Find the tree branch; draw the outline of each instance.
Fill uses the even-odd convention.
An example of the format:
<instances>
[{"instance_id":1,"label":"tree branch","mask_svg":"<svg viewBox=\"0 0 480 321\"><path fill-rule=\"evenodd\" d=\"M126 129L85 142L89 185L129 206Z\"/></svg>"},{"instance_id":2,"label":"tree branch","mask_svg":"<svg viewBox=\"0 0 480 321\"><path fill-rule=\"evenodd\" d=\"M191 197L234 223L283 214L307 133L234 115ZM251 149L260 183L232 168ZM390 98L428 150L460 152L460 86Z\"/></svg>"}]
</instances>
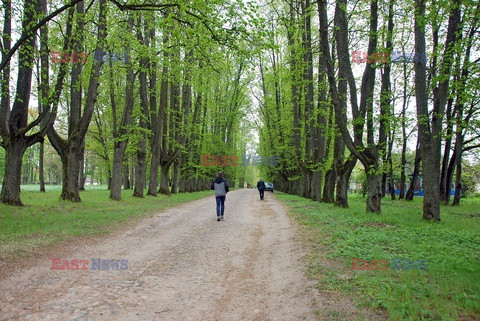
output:
<instances>
[{"instance_id":1,"label":"tree branch","mask_svg":"<svg viewBox=\"0 0 480 321\"><path fill-rule=\"evenodd\" d=\"M72 0L72 2L58 9L43 19L30 30L25 33L16 43L9 51L5 58L0 65L0 70L4 71L3 70L10 60L13 55L18 49L29 37L33 36L36 31L54 17L69 8L85 0Z\"/></svg>"}]
</instances>

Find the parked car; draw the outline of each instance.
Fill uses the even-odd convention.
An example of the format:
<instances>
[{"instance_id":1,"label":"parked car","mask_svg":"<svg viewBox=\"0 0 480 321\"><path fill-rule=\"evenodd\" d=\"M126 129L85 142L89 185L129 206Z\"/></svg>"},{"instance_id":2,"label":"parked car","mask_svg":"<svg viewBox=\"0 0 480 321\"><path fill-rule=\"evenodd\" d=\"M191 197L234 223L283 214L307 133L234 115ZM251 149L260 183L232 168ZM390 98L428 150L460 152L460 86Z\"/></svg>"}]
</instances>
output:
<instances>
[{"instance_id":1,"label":"parked car","mask_svg":"<svg viewBox=\"0 0 480 321\"><path fill-rule=\"evenodd\" d=\"M273 194L274 190L274 186L273 183L269 182L265 182L265 191L271 191Z\"/></svg>"}]
</instances>

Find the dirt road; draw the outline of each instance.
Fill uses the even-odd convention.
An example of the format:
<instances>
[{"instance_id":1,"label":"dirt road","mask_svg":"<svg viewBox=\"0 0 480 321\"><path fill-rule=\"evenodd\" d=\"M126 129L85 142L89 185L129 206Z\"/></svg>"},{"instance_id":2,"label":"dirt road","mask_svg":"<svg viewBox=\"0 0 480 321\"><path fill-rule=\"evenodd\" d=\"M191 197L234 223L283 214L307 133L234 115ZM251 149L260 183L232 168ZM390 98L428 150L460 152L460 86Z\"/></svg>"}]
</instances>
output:
<instances>
[{"instance_id":1,"label":"dirt road","mask_svg":"<svg viewBox=\"0 0 480 321\"><path fill-rule=\"evenodd\" d=\"M284 207L268 191L264 201L260 201L256 190L243 189L231 192L227 195L225 221L215 221L213 196L169 209L143 221L126 231L106 237L92 244L78 244L64 253L58 253L55 257L71 261L76 260L88 260L87 270L52 270L52 261L46 257L33 267L15 273L0 281L0 320L282 320L316 320L313 304L318 296L312 282L304 277L304 263L300 260L303 252ZM92 258L104 260L128 260L126 270L92 270Z\"/></svg>"}]
</instances>

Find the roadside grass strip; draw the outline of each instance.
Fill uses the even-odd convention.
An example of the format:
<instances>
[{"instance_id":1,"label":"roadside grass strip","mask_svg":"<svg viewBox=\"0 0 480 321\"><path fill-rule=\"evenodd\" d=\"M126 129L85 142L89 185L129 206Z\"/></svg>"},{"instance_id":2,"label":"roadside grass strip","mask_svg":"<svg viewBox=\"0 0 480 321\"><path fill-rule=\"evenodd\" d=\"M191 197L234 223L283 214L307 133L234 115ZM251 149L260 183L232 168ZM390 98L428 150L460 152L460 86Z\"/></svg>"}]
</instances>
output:
<instances>
[{"instance_id":1,"label":"roadside grass strip","mask_svg":"<svg viewBox=\"0 0 480 321\"><path fill-rule=\"evenodd\" d=\"M0 261L11 262L20 257L28 256L49 246L63 241L74 242L75 238L101 235L110 233L134 220L151 216L167 208L205 197L211 195L211 191L173 194L171 196L159 195L155 197L136 198L131 196L133 190L122 190L122 201L109 200L109 190L92 189L81 193L82 202L76 203L60 200L61 189L52 189L44 193L36 191L26 191L22 192L23 207L8 206L0 203Z\"/></svg>"},{"instance_id":2,"label":"roadside grass strip","mask_svg":"<svg viewBox=\"0 0 480 321\"><path fill-rule=\"evenodd\" d=\"M442 206L440 223L433 223L422 220L422 198L415 198L412 203L401 200L392 201L386 198L382 202L382 214L365 214L365 199L357 195L351 195L349 202L350 208L346 209L279 192L277 196L287 204L296 220L301 224L304 238L310 249L308 257L308 275L318 281L318 289L323 292L339 292L358 302L359 306L368 307L386 312L390 320L480 320L480 198L463 199L460 207ZM375 268L375 260L388 260L387 269ZM428 261L426 269L417 268L420 260ZM403 260L401 269L393 264L395 260Z\"/></svg>"}]
</instances>

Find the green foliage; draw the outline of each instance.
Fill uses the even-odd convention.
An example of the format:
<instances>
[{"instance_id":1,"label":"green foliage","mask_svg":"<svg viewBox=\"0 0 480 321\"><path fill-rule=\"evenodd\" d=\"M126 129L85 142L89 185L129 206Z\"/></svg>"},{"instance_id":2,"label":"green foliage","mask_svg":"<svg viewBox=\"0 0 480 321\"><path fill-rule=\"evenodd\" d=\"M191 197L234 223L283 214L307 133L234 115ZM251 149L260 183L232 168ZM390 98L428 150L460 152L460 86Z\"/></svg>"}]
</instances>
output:
<instances>
[{"instance_id":1,"label":"green foliage","mask_svg":"<svg viewBox=\"0 0 480 321\"><path fill-rule=\"evenodd\" d=\"M458 320L465 316L470 316L474 319L480 317L480 256L478 251L480 247L479 210L480 199L466 199L461 207L442 207L442 222L435 224L421 220L421 198L415 198L413 202L394 201L384 200L382 215L365 214L363 199L357 196L351 196L350 209L344 209L285 194L279 194L292 210L297 221L301 223L304 231L310 231L311 249L309 267L309 273L312 278L318 279L318 288L322 291L340 291L358 301L360 305L387 311L390 320ZM352 258L360 258L364 260L390 260L389 269L385 271L351 271ZM428 259L428 270L391 270L392 258L399 258L415 260Z\"/></svg>"}]
</instances>

